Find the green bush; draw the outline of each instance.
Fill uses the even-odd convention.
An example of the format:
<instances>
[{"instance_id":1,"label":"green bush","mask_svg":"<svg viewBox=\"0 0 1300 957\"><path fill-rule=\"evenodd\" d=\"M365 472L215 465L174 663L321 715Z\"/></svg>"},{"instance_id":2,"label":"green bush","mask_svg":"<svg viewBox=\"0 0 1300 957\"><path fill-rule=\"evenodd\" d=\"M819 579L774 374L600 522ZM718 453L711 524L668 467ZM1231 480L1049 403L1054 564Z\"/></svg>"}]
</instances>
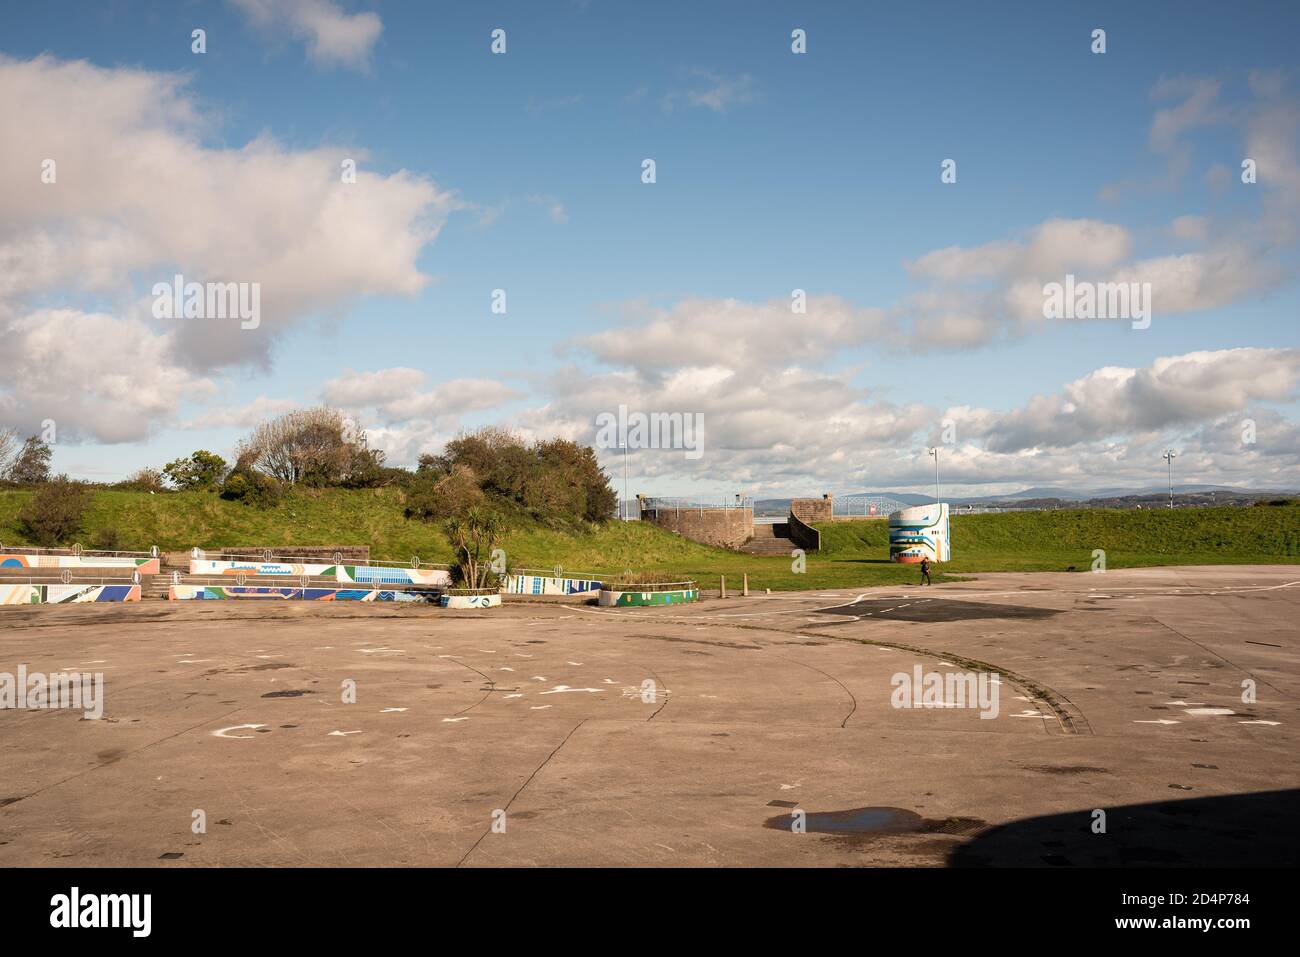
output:
<instances>
[{"instance_id":1,"label":"green bush","mask_svg":"<svg viewBox=\"0 0 1300 957\"><path fill-rule=\"evenodd\" d=\"M238 501L253 507L263 509L270 508L277 504L282 496L282 486L278 480L268 475L252 470L245 471L236 469L226 479L221 488L221 497L229 500Z\"/></svg>"},{"instance_id":2,"label":"green bush","mask_svg":"<svg viewBox=\"0 0 1300 957\"><path fill-rule=\"evenodd\" d=\"M43 483L18 512L18 525L23 534L39 546L52 547L71 543L81 528L90 502L90 493L82 483L69 481L65 476Z\"/></svg>"}]
</instances>

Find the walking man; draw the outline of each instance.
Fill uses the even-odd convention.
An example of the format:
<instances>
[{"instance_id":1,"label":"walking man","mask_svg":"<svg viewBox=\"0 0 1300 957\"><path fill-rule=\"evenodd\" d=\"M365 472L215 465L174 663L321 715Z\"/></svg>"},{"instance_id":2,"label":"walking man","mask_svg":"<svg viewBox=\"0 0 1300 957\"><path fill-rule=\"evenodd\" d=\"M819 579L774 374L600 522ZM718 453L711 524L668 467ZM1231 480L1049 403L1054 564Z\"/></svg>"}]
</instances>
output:
<instances>
[{"instance_id":1,"label":"walking man","mask_svg":"<svg viewBox=\"0 0 1300 957\"><path fill-rule=\"evenodd\" d=\"M920 566L923 585L931 585L930 572L930 561L927 557L923 557Z\"/></svg>"}]
</instances>

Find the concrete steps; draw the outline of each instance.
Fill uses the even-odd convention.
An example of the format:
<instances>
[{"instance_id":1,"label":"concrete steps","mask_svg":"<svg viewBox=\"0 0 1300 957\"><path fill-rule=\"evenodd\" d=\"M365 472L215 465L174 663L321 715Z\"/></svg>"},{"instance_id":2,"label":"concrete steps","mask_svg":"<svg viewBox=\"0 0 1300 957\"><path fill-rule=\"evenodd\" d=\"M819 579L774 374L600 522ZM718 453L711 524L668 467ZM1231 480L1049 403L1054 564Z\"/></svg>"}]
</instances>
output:
<instances>
[{"instance_id":1,"label":"concrete steps","mask_svg":"<svg viewBox=\"0 0 1300 957\"><path fill-rule=\"evenodd\" d=\"M740 552L755 555L788 557L793 549L798 547L789 536L789 523L775 523L754 525L754 536L738 548Z\"/></svg>"}]
</instances>

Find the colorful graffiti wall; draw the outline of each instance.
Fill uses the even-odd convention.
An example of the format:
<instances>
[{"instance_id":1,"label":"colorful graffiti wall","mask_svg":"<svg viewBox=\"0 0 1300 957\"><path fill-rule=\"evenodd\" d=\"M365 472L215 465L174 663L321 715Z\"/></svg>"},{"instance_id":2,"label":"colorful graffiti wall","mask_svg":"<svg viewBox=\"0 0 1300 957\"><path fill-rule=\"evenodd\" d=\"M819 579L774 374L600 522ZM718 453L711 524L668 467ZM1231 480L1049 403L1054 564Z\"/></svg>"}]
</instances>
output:
<instances>
[{"instance_id":1,"label":"colorful graffiti wall","mask_svg":"<svg viewBox=\"0 0 1300 957\"><path fill-rule=\"evenodd\" d=\"M527 595L573 595L594 594L602 588L602 582L592 580L521 574L514 574L505 577L502 589L504 593Z\"/></svg>"},{"instance_id":2,"label":"colorful graffiti wall","mask_svg":"<svg viewBox=\"0 0 1300 957\"><path fill-rule=\"evenodd\" d=\"M141 587L133 584L113 585L47 584L31 584L27 583L13 584L0 583L0 605L108 602L122 602L141 601Z\"/></svg>"},{"instance_id":3,"label":"colorful graffiti wall","mask_svg":"<svg viewBox=\"0 0 1300 957\"><path fill-rule=\"evenodd\" d=\"M890 560L899 563L918 563L927 557L934 563L951 561L949 526L949 507L946 502L901 509L888 516Z\"/></svg>"},{"instance_id":4,"label":"colorful graffiti wall","mask_svg":"<svg viewBox=\"0 0 1300 957\"><path fill-rule=\"evenodd\" d=\"M364 584L418 585L447 587L450 583L450 572L442 569L417 569L404 567L331 564L263 562L253 561L191 559L189 571L190 575L233 576L237 575L295 577L305 576L332 578L341 583Z\"/></svg>"},{"instance_id":5,"label":"colorful graffiti wall","mask_svg":"<svg viewBox=\"0 0 1300 957\"><path fill-rule=\"evenodd\" d=\"M324 587L185 585L169 585L168 600L306 600L329 601L396 602L430 602L436 599L431 595L397 590L332 588Z\"/></svg>"},{"instance_id":6,"label":"colorful graffiti wall","mask_svg":"<svg viewBox=\"0 0 1300 957\"><path fill-rule=\"evenodd\" d=\"M9 569L23 568L30 569L88 569L125 568L140 572L141 575L159 574L161 560L157 558L135 558L126 556L62 555L0 554L0 568Z\"/></svg>"}]
</instances>

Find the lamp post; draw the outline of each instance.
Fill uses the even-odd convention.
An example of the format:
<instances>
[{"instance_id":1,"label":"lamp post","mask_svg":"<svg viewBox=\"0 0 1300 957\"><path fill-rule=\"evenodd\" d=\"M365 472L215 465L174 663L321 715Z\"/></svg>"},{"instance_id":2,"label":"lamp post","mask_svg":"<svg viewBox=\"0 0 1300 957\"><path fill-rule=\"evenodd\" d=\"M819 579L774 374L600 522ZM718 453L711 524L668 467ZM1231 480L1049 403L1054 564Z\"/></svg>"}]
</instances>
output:
<instances>
[{"instance_id":1,"label":"lamp post","mask_svg":"<svg viewBox=\"0 0 1300 957\"><path fill-rule=\"evenodd\" d=\"M1177 454L1175 450L1170 449L1165 451L1162 457L1166 460L1168 468L1168 478L1169 494L1170 498L1169 502L1169 506L1172 511L1174 504L1172 489L1172 462Z\"/></svg>"},{"instance_id":2,"label":"lamp post","mask_svg":"<svg viewBox=\"0 0 1300 957\"><path fill-rule=\"evenodd\" d=\"M927 448L928 454L934 457L935 465L935 499L937 505L939 502L939 481L938 477L939 457L939 447Z\"/></svg>"},{"instance_id":3,"label":"lamp post","mask_svg":"<svg viewBox=\"0 0 1300 957\"><path fill-rule=\"evenodd\" d=\"M623 460L623 480L624 492L622 506L621 505L622 519L626 521L630 520L630 511L628 501L627 460L628 447L626 442L619 443L624 453Z\"/></svg>"}]
</instances>

